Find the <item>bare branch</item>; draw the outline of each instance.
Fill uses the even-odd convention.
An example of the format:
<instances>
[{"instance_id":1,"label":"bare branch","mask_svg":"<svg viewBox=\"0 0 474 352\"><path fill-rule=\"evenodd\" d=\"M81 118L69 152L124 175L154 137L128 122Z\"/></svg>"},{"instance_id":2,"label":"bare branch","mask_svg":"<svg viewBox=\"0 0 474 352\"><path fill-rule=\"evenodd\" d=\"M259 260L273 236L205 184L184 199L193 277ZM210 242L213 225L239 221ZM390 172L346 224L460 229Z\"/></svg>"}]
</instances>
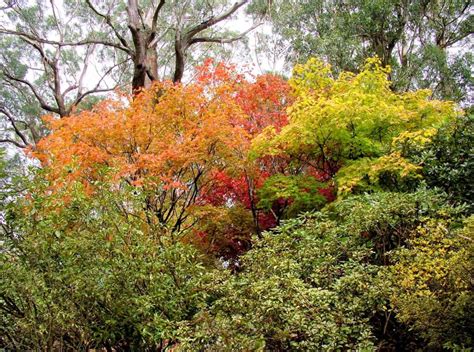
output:
<instances>
[{"instance_id":1,"label":"bare branch","mask_svg":"<svg viewBox=\"0 0 474 352\"><path fill-rule=\"evenodd\" d=\"M66 89L64 91L62 94L63 99L67 93L68 93L80 87L78 86L80 85L75 84L70 86Z\"/></svg>"},{"instance_id":2,"label":"bare branch","mask_svg":"<svg viewBox=\"0 0 474 352\"><path fill-rule=\"evenodd\" d=\"M92 46L88 46L86 50L86 54L84 60L84 66L80 75L77 86L78 91L78 95L82 93L83 85L83 81L89 66L89 58L93 51L95 46L93 44Z\"/></svg>"},{"instance_id":3,"label":"bare branch","mask_svg":"<svg viewBox=\"0 0 474 352\"><path fill-rule=\"evenodd\" d=\"M245 31L234 37L228 38L222 38L200 37L196 37L191 39L188 45L189 46L198 43L221 43L219 44L231 43L240 40L244 37L249 33L261 25L263 24L261 23L257 23Z\"/></svg>"},{"instance_id":4,"label":"bare branch","mask_svg":"<svg viewBox=\"0 0 474 352\"><path fill-rule=\"evenodd\" d=\"M73 107L77 106L86 96L96 93L109 92L115 90L117 87L117 85L111 88L99 88L104 79L117 67L123 64L128 61L128 59L116 64L111 67L104 73L95 86L95 87L83 93L79 92L75 100L69 109L69 113L71 111Z\"/></svg>"},{"instance_id":5,"label":"bare branch","mask_svg":"<svg viewBox=\"0 0 474 352\"><path fill-rule=\"evenodd\" d=\"M60 46L64 47L69 46L82 46L87 45L96 44L113 47L129 54L131 53L131 50L127 47L111 42L103 40L93 39L86 39L75 42L64 42L42 38L36 36L28 33L14 30L10 29L0 28L0 34L14 35L34 41L39 43Z\"/></svg>"},{"instance_id":6,"label":"bare branch","mask_svg":"<svg viewBox=\"0 0 474 352\"><path fill-rule=\"evenodd\" d=\"M104 19L106 24L112 29L115 35L122 45L121 50L124 50L130 53L130 48L127 41L125 39L114 26L111 20L111 16L103 14L94 7L90 0L86 0L86 2L89 7L95 14Z\"/></svg>"},{"instance_id":7,"label":"bare branch","mask_svg":"<svg viewBox=\"0 0 474 352\"><path fill-rule=\"evenodd\" d=\"M14 140L6 138L2 139L0 139L0 143L10 143L18 147L19 148L26 148L27 146L28 145L24 145Z\"/></svg>"},{"instance_id":8,"label":"bare branch","mask_svg":"<svg viewBox=\"0 0 474 352\"><path fill-rule=\"evenodd\" d=\"M160 0L160 2L157 7L155 11L153 16L151 28L152 32L156 32L156 29L159 12L160 12L162 8L165 4L165 0ZM154 40L152 39L154 38L150 38L150 41Z\"/></svg>"},{"instance_id":9,"label":"bare branch","mask_svg":"<svg viewBox=\"0 0 474 352\"><path fill-rule=\"evenodd\" d=\"M59 109L48 104L46 102L33 85L32 83L24 79L21 79L13 76L6 71L4 70L3 72L7 79L21 83L29 87L32 92L33 93L40 104L41 108L47 111L60 114L59 113Z\"/></svg>"},{"instance_id":10,"label":"bare branch","mask_svg":"<svg viewBox=\"0 0 474 352\"><path fill-rule=\"evenodd\" d=\"M6 108L2 107L0 107L0 113L3 113L7 118L10 122L15 132L20 139L21 139L25 146L29 145L29 143L25 135L19 129L16 125L16 122L12 115Z\"/></svg>"},{"instance_id":11,"label":"bare branch","mask_svg":"<svg viewBox=\"0 0 474 352\"><path fill-rule=\"evenodd\" d=\"M193 27L189 30L186 33L187 38L190 39L195 35L204 30L226 19L236 12L240 8L246 4L250 0L242 0L242 1L234 3L234 5L227 10L227 11L216 17L213 16L201 23Z\"/></svg>"},{"instance_id":12,"label":"bare branch","mask_svg":"<svg viewBox=\"0 0 474 352\"><path fill-rule=\"evenodd\" d=\"M148 48L151 48L158 44L158 42L160 42L172 28L173 27L168 27L160 36L156 36L156 34L152 36L150 36L149 45L148 43Z\"/></svg>"},{"instance_id":13,"label":"bare branch","mask_svg":"<svg viewBox=\"0 0 474 352\"><path fill-rule=\"evenodd\" d=\"M128 13L129 21L128 25L132 32L138 30L140 26L140 18L138 6L138 1L136 0L128 0L127 13Z\"/></svg>"}]
</instances>

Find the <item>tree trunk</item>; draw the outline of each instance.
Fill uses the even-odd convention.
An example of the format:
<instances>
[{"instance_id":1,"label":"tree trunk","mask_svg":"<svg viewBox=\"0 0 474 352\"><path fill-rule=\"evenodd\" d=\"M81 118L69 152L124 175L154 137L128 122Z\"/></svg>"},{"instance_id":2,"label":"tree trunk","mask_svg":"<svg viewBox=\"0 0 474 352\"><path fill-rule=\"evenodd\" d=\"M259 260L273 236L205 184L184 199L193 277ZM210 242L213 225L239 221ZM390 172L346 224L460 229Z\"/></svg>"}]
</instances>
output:
<instances>
[{"instance_id":1,"label":"tree trunk","mask_svg":"<svg viewBox=\"0 0 474 352\"><path fill-rule=\"evenodd\" d=\"M173 83L181 82L182 79L184 74L185 62L185 46L182 41L179 37L177 37L175 43L175 70L173 78Z\"/></svg>"}]
</instances>

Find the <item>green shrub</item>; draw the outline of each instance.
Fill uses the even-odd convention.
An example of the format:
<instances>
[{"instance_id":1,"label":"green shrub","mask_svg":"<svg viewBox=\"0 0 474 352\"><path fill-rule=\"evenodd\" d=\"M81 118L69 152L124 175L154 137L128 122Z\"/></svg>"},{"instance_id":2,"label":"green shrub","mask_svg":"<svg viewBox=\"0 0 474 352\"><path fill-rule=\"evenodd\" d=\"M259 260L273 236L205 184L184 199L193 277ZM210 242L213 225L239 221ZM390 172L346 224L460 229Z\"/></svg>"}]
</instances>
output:
<instances>
[{"instance_id":1,"label":"green shrub","mask_svg":"<svg viewBox=\"0 0 474 352\"><path fill-rule=\"evenodd\" d=\"M63 199L59 195L35 196L8 216L12 231L3 235L3 249L0 255L1 280L0 287L0 346L12 350L82 350L104 348L110 350L155 350L176 343L176 324L193 316L204 296L198 285L204 271L198 252L193 247L182 243L166 231L146 222L146 217L132 211L133 194L119 190L111 191L104 188L92 198L85 196L79 186L71 199Z\"/></svg>"},{"instance_id":2,"label":"green shrub","mask_svg":"<svg viewBox=\"0 0 474 352\"><path fill-rule=\"evenodd\" d=\"M336 224L320 214L289 221L279 228L277 234L265 233L262 239L256 242L253 249L242 257L240 272L234 276L228 271L214 273L209 288L209 306L197 314L193 321L182 325L187 337L181 344L182 350L231 351L272 350L324 350L373 349L375 340L370 323L371 316L383 306L384 288L377 279L378 268L370 263L371 249L355 237L339 233Z\"/></svg>"}]
</instances>

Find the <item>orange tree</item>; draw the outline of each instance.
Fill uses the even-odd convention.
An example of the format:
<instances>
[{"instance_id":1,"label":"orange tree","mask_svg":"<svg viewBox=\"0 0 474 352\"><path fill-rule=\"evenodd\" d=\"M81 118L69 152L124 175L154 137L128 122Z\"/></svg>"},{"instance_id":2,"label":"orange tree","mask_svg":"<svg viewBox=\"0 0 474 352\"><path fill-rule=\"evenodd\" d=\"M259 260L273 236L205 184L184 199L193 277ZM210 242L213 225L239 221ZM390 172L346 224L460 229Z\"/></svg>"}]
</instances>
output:
<instances>
[{"instance_id":1,"label":"orange tree","mask_svg":"<svg viewBox=\"0 0 474 352\"><path fill-rule=\"evenodd\" d=\"M136 188L137 196L143 198L143 218L177 231L192 228L190 240L219 255L233 256L248 248L252 234L275 225L272 213L258 209L257 190L268 176L287 166L289 160L279 157L267 157L252 161L248 156L252 139L266 127L273 126L279 131L287 122L286 107L291 98L289 85L282 77L268 74L251 79L237 72L235 67L208 61L197 69L194 81L186 85L162 81L134 96L120 95L115 99L101 102L90 111L83 111L64 119L46 118L52 133L41 141L33 154L44 164L55 191L66 189L76 182L81 182L89 193L94 194L94 182L108 180L114 188L127 184Z\"/></svg>"},{"instance_id":2,"label":"orange tree","mask_svg":"<svg viewBox=\"0 0 474 352\"><path fill-rule=\"evenodd\" d=\"M257 233L276 225L272 214L259 208L257 191L269 176L287 168L288 159L279 156L262 158L253 160L249 159L247 152L243 157L243 162L239 164L239 168L232 173L226 171L215 173L216 184L203 195L207 203L214 205L224 204L230 200L249 210L251 214L253 231ZM292 100L291 89L286 80L279 76L271 74L266 74L257 77L252 81L244 80L238 81L234 79L235 87L235 100L245 114L246 118L239 122L246 132L246 136L244 149L248 152L252 139L268 126L273 126L277 131L287 124L286 108ZM220 69L229 72L234 71L234 67L220 65Z\"/></svg>"},{"instance_id":3,"label":"orange tree","mask_svg":"<svg viewBox=\"0 0 474 352\"><path fill-rule=\"evenodd\" d=\"M90 111L84 111L65 119L57 120L50 117L46 118L52 133L40 142L34 154L48 170L48 175L54 182L55 189L68 188L73 182L82 182L93 194L94 182L109 178L116 188L125 183L135 186L138 194L142 195L148 220L179 231L193 223L193 214L195 202L204 186L210 187L213 181L211 176L217 171L234 169L241 158L246 132L236 121L246 119L243 111L234 101L232 85L216 77L212 83L199 80L195 83L187 85L175 85L171 83L159 83L133 97L121 95L118 99L101 102Z\"/></svg>"}]
</instances>

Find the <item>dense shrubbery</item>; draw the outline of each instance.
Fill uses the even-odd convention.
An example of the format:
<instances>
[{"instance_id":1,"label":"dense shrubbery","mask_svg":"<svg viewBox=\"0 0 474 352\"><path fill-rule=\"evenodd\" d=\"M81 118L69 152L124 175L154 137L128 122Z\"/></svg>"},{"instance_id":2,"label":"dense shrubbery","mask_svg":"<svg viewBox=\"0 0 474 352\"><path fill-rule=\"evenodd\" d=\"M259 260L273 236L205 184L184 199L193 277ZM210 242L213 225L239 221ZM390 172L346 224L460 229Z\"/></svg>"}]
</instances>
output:
<instances>
[{"instance_id":1,"label":"dense shrubbery","mask_svg":"<svg viewBox=\"0 0 474 352\"><path fill-rule=\"evenodd\" d=\"M262 76L252 83L223 66L201 68L199 82L187 86L162 84L136 97L130 104L105 102L94 109L52 124L53 130L35 152L45 166L22 179L12 179L1 162L2 206L0 309L0 348L15 350L181 350L185 351L322 350L460 350L473 345L473 266L472 169L473 121L450 103L430 100L426 91L398 94L389 90L388 71L373 58L359 76L348 72L334 79L328 67L314 60L297 67L289 85L278 76Z\"/></svg>"},{"instance_id":2,"label":"dense shrubbery","mask_svg":"<svg viewBox=\"0 0 474 352\"><path fill-rule=\"evenodd\" d=\"M24 208L10 209L9 236L3 239L5 250L1 253L2 281L0 289L2 299L1 340L3 345L16 350L81 350L93 348L108 348L141 350L166 347L176 341L176 323L194 315L204 296L200 286L200 278L205 272L201 255L191 246L168 234L167 229L151 226L127 209L133 201L133 194L124 191L111 192L101 187L94 198L86 197L80 186L76 185L67 204L59 196L34 197Z\"/></svg>"},{"instance_id":3,"label":"dense shrubbery","mask_svg":"<svg viewBox=\"0 0 474 352\"><path fill-rule=\"evenodd\" d=\"M439 348L446 344L469 347L473 329L469 306L474 298L470 273L472 266L472 235L466 235L472 228L472 221L460 230L451 230L447 218L456 222L458 210L445 205L446 198L431 191L422 191L411 194L385 193L353 197L337 202L319 213L310 213L285 223L272 233L266 233L242 259L238 274L216 272L208 289L211 303L187 324L188 336L183 345L193 351L205 346L210 350L329 350L367 350L382 346L395 349L401 348L429 346ZM408 333L411 326L427 341L421 343ZM402 336L406 340L404 347L399 340Z\"/></svg>"},{"instance_id":4,"label":"dense shrubbery","mask_svg":"<svg viewBox=\"0 0 474 352\"><path fill-rule=\"evenodd\" d=\"M472 186L472 180L474 180L474 146L473 142L474 136L474 115L463 116L452 122L442 127L434 137L432 141L419 151L413 151L410 157L417 163L423 166L423 177L429 187L436 187L442 189L447 192L451 200L458 203L464 203L469 208L471 213L474 202L474 190Z\"/></svg>"},{"instance_id":5,"label":"dense shrubbery","mask_svg":"<svg viewBox=\"0 0 474 352\"><path fill-rule=\"evenodd\" d=\"M391 254L394 265L388 268L390 280L393 286L391 301L397 319L413 328L427 343L427 347L432 349L451 348L468 348L474 344L474 320L472 316L474 300L474 284L472 275L473 271L474 255L473 217L472 215L461 229L452 230L450 220L437 220L431 219L415 230L406 247L399 248Z\"/></svg>"}]
</instances>

